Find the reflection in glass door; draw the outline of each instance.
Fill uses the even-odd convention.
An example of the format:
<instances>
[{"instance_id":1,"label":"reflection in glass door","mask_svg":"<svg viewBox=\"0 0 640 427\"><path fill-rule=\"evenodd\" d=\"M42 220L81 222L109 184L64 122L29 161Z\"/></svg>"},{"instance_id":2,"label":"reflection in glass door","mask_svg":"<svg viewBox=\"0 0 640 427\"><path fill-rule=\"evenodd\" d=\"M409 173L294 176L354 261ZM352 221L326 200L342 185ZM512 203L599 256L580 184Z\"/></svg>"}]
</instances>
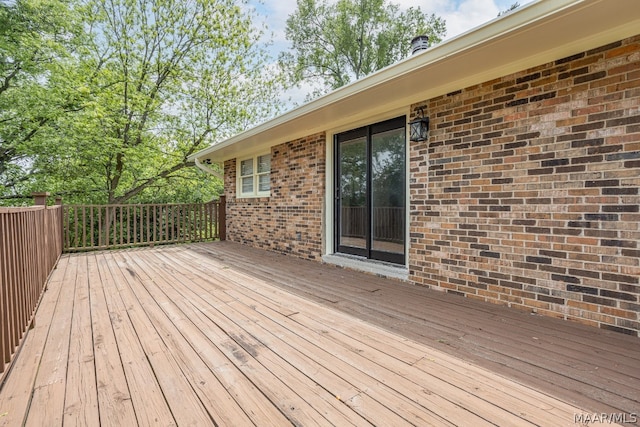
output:
<instances>
[{"instance_id":1,"label":"reflection in glass door","mask_svg":"<svg viewBox=\"0 0 640 427\"><path fill-rule=\"evenodd\" d=\"M406 174L405 145L405 117L395 119L343 133L336 136L336 230L336 251L391 262L405 264L405 178Z\"/></svg>"},{"instance_id":2,"label":"reflection in glass door","mask_svg":"<svg viewBox=\"0 0 640 427\"><path fill-rule=\"evenodd\" d=\"M339 167L341 172L340 187L340 241L342 246L354 248L349 252L360 255L365 255L367 232L366 210L367 200L366 190L367 170L367 152L366 137L360 136L356 134L351 135L351 139L344 140L340 145L340 163Z\"/></svg>"}]
</instances>

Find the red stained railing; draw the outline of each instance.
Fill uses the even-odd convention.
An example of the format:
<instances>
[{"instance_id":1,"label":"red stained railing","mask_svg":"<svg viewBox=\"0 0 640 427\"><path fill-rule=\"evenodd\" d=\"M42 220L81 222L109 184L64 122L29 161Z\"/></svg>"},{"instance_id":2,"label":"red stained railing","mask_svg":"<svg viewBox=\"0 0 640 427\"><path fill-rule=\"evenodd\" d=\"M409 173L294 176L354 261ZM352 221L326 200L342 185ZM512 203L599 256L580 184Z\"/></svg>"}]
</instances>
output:
<instances>
[{"instance_id":1,"label":"red stained railing","mask_svg":"<svg viewBox=\"0 0 640 427\"><path fill-rule=\"evenodd\" d=\"M188 204L72 205L64 205L64 252L144 246L152 246L162 244L194 242L212 240L220 238L223 221L223 201L213 201L208 203Z\"/></svg>"},{"instance_id":2,"label":"red stained railing","mask_svg":"<svg viewBox=\"0 0 640 427\"><path fill-rule=\"evenodd\" d=\"M34 194L36 201L36 207L0 208L0 355L2 359L0 365L0 380L7 370L12 359L33 320L35 312L46 285L49 275L57 263L62 253L62 205L46 206L46 193Z\"/></svg>"},{"instance_id":3,"label":"red stained railing","mask_svg":"<svg viewBox=\"0 0 640 427\"><path fill-rule=\"evenodd\" d=\"M57 200L56 206L46 206L47 193L36 193L34 207L0 207L0 358L0 385L29 327L33 323L34 315L50 274L56 265L63 251L68 252L193 242L218 239L225 240L225 198L207 203L191 204L86 205L61 206L61 200Z\"/></svg>"}]
</instances>

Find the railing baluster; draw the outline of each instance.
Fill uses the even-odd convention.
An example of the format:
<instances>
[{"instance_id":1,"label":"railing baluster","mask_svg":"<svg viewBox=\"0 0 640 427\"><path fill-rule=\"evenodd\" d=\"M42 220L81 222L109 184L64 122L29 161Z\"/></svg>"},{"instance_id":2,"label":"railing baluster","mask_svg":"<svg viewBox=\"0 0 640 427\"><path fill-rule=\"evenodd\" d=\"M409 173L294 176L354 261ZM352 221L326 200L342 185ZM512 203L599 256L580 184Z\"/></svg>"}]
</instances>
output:
<instances>
[{"instance_id":1,"label":"railing baluster","mask_svg":"<svg viewBox=\"0 0 640 427\"><path fill-rule=\"evenodd\" d=\"M89 236L90 240L89 244L90 248L95 246L95 236L93 232L94 228L94 208L92 205L89 208L90 222L90 228L88 231Z\"/></svg>"},{"instance_id":2,"label":"railing baluster","mask_svg":"<svg viewBox=\"0 0 640 427\"><path fill-rule=\"evenodd\" d=\"M213 218L211 214L213 202L209 202L211 203L206 204L204 208L204 220L205 234L205 238L208 239L214 238L212 227L212 224Z\"/></svg>"},{"instance_id":3,"label":"railing baluster","mask_svg":"<svg viewBox=\"0 0 640 427\"><path fill-rule=\"evenodd\" d=\"M147 244L150 244L151 242L151 236L150 232L151 230L150 228L151 222L149 219L149 205L147 205L147 241L146 239Z\"/></svg>"},{"instance_id":4,"label":"railing baluster","mask_svg":"<svg viewBox=\"0 0 640 427\"><path fill-rule=\"evenodd\" d=\"M190 220L190 206L188 205L184 205L182 211L182 226L184 230L183 237L183 241L187 241L191 239Z\"/></svg>"},{"instance_id":5,"label":"railing baluster","mask_svg":"<svg viewBox=\"0 0 640 427\"><path fill-rule=\"evenodd\" d=\"M194 240L193 232L194 218L192 218L193 206L192 204L191 204L187 206L185 220L186 224L185 224L187 231L187 241L190 241Z\"/></svg>"},{"instance_id":6,"label":"railing baluster","mask_svg":"<svg viewBox=\"0 0 640 427\"><path fill-rule=\"evenodd\" d=\"M7 255L7 263L9 266L8 273L8 281L9 285L6 291L6 296L8 316L7 317L8 333L7 338L10 351L5 362L8 362L14 347L14 341L13 336L15 328L15 323L14 321L16 300L14 294L14 289L16 285L15 270L18 266L17 260L15 258L15 252L17 248L17 241L16 237L17 231L17 225L16 220L17 216L9 215L9 232L7 238L9 242L9 249Z\"/></svg>"},{"instance_id":7,"label":"railing baluster","mask_svg":"<svg viewBox=\"0 0 640 427\"><path fill-rule=\"evenodd\" d=\"M209 230L211 230L211 239L218 239L218 206L221 204L217 202L212 202L209 205Z\"/></svg>"},{"instance_id":8,"label":"railing baluster","mask_svg":"<svg viewBox=\"0 0 640 427\"><path fill-rule=\"evenodd\" d=\"M181 226L181 222L182 210L180 206L176 205L175 204L174 209L176 211L175 218L176 223L174 227L175 231L176 231L175 238L174 240L177 242L181 242L181 240L184 234L182 229Z\"/></svg>"},{"instance_id":9,"label":"railing baluster","mask_svg":"<svg viewBox=\"0 0 640 427\"><path fill-rule=\"evenodd\" d=\"M192 227L192 239L195 241L200 241L201 239L198 233L198 231L200 228L200 222L199 217L200 209L200 205L194 204L192 206L192 214L193 218Z\"/></svg>"},{"instance_id":10,"label":"railing baluster","mask_svg":"<svg viewBox=\"0 0 640 427\"><path fill-rule=\"evenodd\" d=\"M81 224L82 228L82 242L81 246L79 241L77 246L87 247L86 246L86 227L87 223L86 216L86 208L84 205L82 208L82 220ZM77 224L80 222L76 219L77 223L76 224L76 231L77 229ZM76 232L76 239L77 237L77 230Z\"/></svg>"},{"instance_id":11,"label":"railing baluster","mask_svg":"<svg viewBox=\"0 0 640 427\"><path fill-rule=\"evenodd\" d=\"M99 248L103 247L103 237L102 216L102 206L98 206L97 208L98 216L97 220L98 222L98 246Z\"/></svg>"},{"instance_id":12,"label":"railing baluster","mask_svg":"<svg viewBox=\"0 0 640 427\"><path fill-rule=\"evenodd\" d=\"M137 210L135 205L132 206L133 216L132 220L133 224L133 244L135 245L137 242L137 214L136 212Z\"/></svg>"},{"instance_id":13,"label":"railing baluster","mask_svg":"<svg viewBox=\"0 0 640 427\"><path fill-rule=\"evenodd\" d=\"M202 241L203 239L203 229L202 224L203 226L202 216L203 204L199 204L198 206L197 204L197 211L198 223L197 227L198 237L198 241Z\"/></svg>"},{"instance_id":14,"label":"railing baluster","mask_svg":"<svg viewBox=\"0 0 640 427\"><path fill-rule=\"evenodd\" d=\"M221 208L221 200L219 202L210 206L210 215L213 220L210 226L212 227L213 238L221 238L220 230L221 218L220 220Z\"/></svg>"},{"instance_id":15,"label":"railing baluster","mask_svg":"<svg viewBox=\"0 0 640 427\"><path fill-rule=\"evenodd\" d=\"M198 224L197 215L197 208L195 204L191 204L189 212L190 235L190 241L195 241L196 242L198 241L197 228L196 228Z\"/></svg>"},{"instance_id":16,"label":"railing baluster","mask_svg":"<svg viewBox=\"0 0 640 427\"><path fill-rule=\"evenodd\" d=\"M16 247L13 252L12 256L12 260L18 267L13 272L13 282L17 285L12 288L12 297L13 305L12 309L13 315L11 320L13 332L11 338L13 347L17 346L17 340L20 333L18 325L19 325L19 306L20 302L19 295L19 289L22 287L20 281L21 278L20 273L21 262L20 261L20 254L22 250L22 241L20 238L23 234L17 234L15 239ZM26 229L22 223L24 216L17 216L14 220L14 230Z\"/></svg>"},{"instance_id":17,"label":"railing baluster","mask_svg":"<svg viewBox=\"0 0 640 427\"><path fill-rule=\"evenodd\" d=\"M175 236L175 231L174 227L175 221L175 209L173 205L170 205L171 214L170 217L170 230L171 234L170 240L172 243Z\"/></svg>"},{"instance_id":18,"label":"railing baluster","mask_svg":"<svg viewBox=\"0 0 640 427\"><path fill-rule=\"evenodd\" d=\"M108 205L104 207L105 212L104 217L104 238L103 242L105 247L110 245L110 213L111 209Z\"/></svg>"},{"instance_id":19,"label":"railing baluster","mask_svg":"<svg viewBox=\"0 0 640 427\"><path fill-rule=\"evenodd\" d=\"M222 216L224 213L224 208L222 202L218 202L215 206L212 206L212 214L215 219L213 224L215 225L215 236L213 236L222 240L221 228L222 226Z\"/></svg>"},{"instance_id":20,"label":"railing baluster","mask_svg":"<svg viewBox=\"0 0 640 427\"><path fill-rule=\"evenodd\" d=\"M9 338L9 300L6 294L10 285L9 278L9 269L12 267L8 261L9 242L8 238L2 238L2 236L9 236L10 232L9 221L8 215L4 214L0 214L0 362L3 365L10 360L11 350L8 336Z\"/></svg>"},{"instance_id":21,"label":"railing baluster","mask_svg":"<svg viewBox=\"0 0 640 427\"><path fill-rule=\"evenodd\" d=\"M169 218L169 209L168 205L165 205L161 211L161 216L163 217L162 221L162 225L161 232L162 235L160 241L164 242L168 241L168 234L169 228L168 230Z\"/></svg>"},{"instance_id":22,"label":"railing baluster","mask_svg":"<svg viewBox=\"0 0 640 427\"><path fill-rule=\"evenodd\" d=\"M185 238L186 232L183 219L184 218L185 206L180 206L178 205L176 206L177 210L177 220L178 224L177 228L178 232L178 242L183 242Z\"/></svg>"},{"instance_id":23,"label":"railing baluster","mask_svg":"<svg viewBox=\"0 0 640 427\"><path fill-rule=\"evenodd\" d=\"M118 219L120 231L119 242L120 246L124 245L123 244L123 209L121 205L118 208L119 213L119 217Z\"/></svg>"},{"instance_id":24,"label":"railing baluster","mask_svg":"<svg viewBox=\"0 0 640 427\"><path fill-rule=\"evenodd\" d=\"M156 243L157 241L156 236L158 235L156 234L157 224L156 205L152 205L153 221L153 242Z\"/></svg>"}]
</instances>

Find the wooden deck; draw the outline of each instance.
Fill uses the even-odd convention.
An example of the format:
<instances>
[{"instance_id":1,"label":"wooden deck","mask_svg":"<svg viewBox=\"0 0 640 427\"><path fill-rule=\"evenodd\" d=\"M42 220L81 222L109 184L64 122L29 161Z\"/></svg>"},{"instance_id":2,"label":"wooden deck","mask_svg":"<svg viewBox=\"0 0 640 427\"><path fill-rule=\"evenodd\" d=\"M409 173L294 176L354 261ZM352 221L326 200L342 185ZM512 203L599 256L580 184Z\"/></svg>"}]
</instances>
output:
<instances>
[{"instance_id":1,"label":"wooden deck","mask_svg":"<svg viewBox=\"0 0 640 427\"><path fill-rule=\"evenodd\" d=\"M39 426L224 425L228 426L399 425L573 425L575 413L627 413L627 421L640 411L640 339L554 319L543 318L352 271L257 250L226 242L62 256L18 357L0 392L0 426Z\"/></svg>"}]
</instances>

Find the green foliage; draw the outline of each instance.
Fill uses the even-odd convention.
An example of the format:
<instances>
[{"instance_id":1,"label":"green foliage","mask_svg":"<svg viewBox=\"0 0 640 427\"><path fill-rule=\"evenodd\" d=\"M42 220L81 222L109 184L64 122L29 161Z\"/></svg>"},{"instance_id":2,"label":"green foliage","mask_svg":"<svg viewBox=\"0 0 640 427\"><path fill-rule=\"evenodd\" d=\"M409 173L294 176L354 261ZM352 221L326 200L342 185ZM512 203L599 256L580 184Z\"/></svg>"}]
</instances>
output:
<instances>
[{"instance_id":1,"label":"green foliage","mask_svg":"<svg viewBox=\"0 0 640 427\"><path fill-rule=\"evenodd\" d=\"M79 35L73 12L67 1L49 0L18 0L0 3L0 196L17 193L34 179L28 172L32 161L31 154L39 149L39 140L45 137L46 130L58 117L75 108L76 101L71 93L65 90L66 82L56 76L63 76L62 68L68 63Z\"/></svg>"},{"instance_id":2,"label":"green foliage","mask_svg":"<svg viewBox=\"0 0 640 427\"><path fill-rule=\"evenodd\" d=\"M331 89L335 89L394 63L408 56L411 39L418 35L427 35L432 43L438 43L445 34L445 22L441 18L423 13L419 7L412 7L405 11L401 11L398 5L381 0L339 0L335 5L325 0L297 0L297 10L288 18L286 33L293 46L292 52L284 53L280 56L281 66L287 70L293 82L309 81L320 82L323 86L312 95L317 96Z\"/></svg>"},{"instance_id":3,"label":"green foliage","mask_svg":"<svg viewBox=\"0 0 640 427\"><path fill-rule=\"evenodd\" d=\"M193 168L187 157L217 140L242 130L251 123L262 120L276 111L273 93L278 89L278 80L262 73L267 61L258 44L259 33L253 29L250 20L232 0L179 0L95 0L87 4L86 14L93 44L88 45L79 75L84 76L82 90L86 91L85 108L76 116L62 124L60 133L65 141L72 143L71 151L58 152L55 164L59 165L58 173L68 173L65 184L80 189L92 189L100 202L117 203L132 201L156 201L158 197L177 196L187 200L186 189L195 187L187 183L209 184L209 191L219 191L220 187Z\"/></svg>"},{"instance_id":4,"label":"green foliage","mask_svg":"<svg viewBox=\"0 0 640 427\"><path fill-rule=\"evenodd\" d=\"M16 87L16 95L24 98L25 112L45 118L32 141L11 164L19 166L15 173L22 180L19 192L44 191L63 196L67 203L189 202L208 200L221 192L222 184L219 180L195 168L186 157L218 140L229 136L278 113L275 94L281 90L281 80L277 72L269 73L266 53L259 43L260 33L252 24L252 20L234 0L80 0L76 3L64 2L64 11L72 18L77 17L79 33L43 73L35 69L24 74L31 79L32 88ZM33 16L20 12L21 18L29 24L34 20ZM54 0L24 0L39 4ZM37 114L41 106L48 114ZM4 131L4 124L0 122L0 132Z\"/></svg>"}]
</instances>

